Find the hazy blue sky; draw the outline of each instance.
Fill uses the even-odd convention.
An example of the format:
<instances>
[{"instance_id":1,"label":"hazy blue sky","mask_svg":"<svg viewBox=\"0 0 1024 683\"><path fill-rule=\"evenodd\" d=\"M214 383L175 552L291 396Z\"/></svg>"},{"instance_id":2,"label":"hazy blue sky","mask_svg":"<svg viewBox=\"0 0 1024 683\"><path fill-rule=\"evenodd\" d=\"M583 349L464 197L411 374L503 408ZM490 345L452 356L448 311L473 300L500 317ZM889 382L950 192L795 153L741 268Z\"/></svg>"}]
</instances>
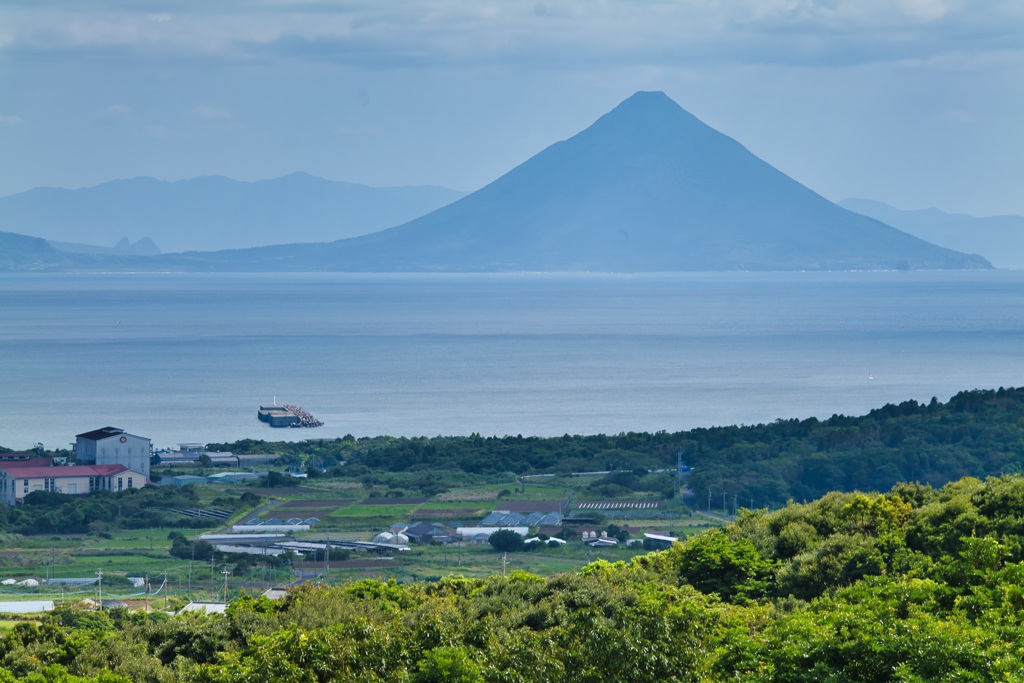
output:
<instances>
[{"instance_id":1,"label":"hazy blue sky","mask_svg":"<svg viewBox=\"0 0 1024 683\"><path fill-rule=\"evenodd\" d=\"M665 90L677 103L827 198L867 197L905 208L935 207L980 215L1024 212L1024 2L1017 0L544 0L515 1L373 0L347 2L268 0L182 0L159 2L120 0L4 0L0 5L0 196L42 185L78 187L142 174L170 180L217 173L250 181L300 170L334 179L378 185L433 184L475 190L554 142L576 133L636 90Z\"/></svg>"}]
</instances>

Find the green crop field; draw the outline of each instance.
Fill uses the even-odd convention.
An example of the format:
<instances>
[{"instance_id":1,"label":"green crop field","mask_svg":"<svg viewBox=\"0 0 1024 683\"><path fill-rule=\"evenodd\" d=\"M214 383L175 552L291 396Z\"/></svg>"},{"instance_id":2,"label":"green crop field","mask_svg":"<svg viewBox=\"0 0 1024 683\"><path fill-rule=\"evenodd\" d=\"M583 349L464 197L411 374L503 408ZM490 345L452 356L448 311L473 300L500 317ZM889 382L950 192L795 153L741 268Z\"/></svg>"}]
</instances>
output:
<instances>
[{"instance_id":1,"label":"green crop field","mask_svg":"<svg viewBox=\"0 0 1024 683\"><path fill-rule=\"evenodd\" d=\"M189 562L170 555L172 533L180 533L193 542L202 534L229 532L231 524L257 514L262 519L319 518L312 531L295 534L295 540L322 542L328 534L336 541L371 540L375 534L397 523L409 524L422 522L473 527L495 509L517 509L515 504L530 501L578 502L608 499L594 494L590 488L599 477L559 476L527 479L525 486L508 474L491 476L408 473L388 473L385 478L368 477L365 483L332 479L294 480L289 487L268 489L250 485L224 483L195 485L194 505L210 509L238 509L231 519L203 529L169 528L118 530L106 526L87 534L5 535L0 553L0 579L35 579L44 583L38 588L3 586L7 599L62 599L61 591L44 585L47 578L94 578L102 571L106 596L140 600L146 591L131 586L126 577L148 577L158 599L221 599L226 577L228 594L259 592L272 585L286 585L300 578L314 578L319 573L306 562L302 574L294 575L287 561L240 555L217 555L211 560ZM390 551L390 559L373 553L350 552L348 562L336 562L326 577L331 582L371 576L418 582L448 575L487 576L515 569L546 575L574 570L597 559L622 560L641 552L640 544L595 550L576 539L561 547L502 555L488 545L436 546L411 545L407 551ZM655 529L686 536L723 523L721 519L693 513L678 504L663 503L655 509L581 510L588 519L587 528L605 528L609 523L637 532ZM99 590L96 585L64 589L64 599L97 598ZM247 492L260 497L245 508L231 503ZM426 477L440 486L426 494L419 487ZM644 494L632 494L629 500L638 501L649 497Z\"/></svg>"}]
</instances>

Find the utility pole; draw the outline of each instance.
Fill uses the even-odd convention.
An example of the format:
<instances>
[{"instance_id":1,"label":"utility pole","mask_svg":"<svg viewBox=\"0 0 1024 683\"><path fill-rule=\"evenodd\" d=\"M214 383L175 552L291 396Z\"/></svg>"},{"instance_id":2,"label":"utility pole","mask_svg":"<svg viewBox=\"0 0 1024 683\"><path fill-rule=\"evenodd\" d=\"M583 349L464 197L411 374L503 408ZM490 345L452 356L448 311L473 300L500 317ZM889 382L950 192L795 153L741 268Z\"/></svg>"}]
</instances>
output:
<instances>
[{"instance_id":1,"label":"utility pole","mask_svg":"<svg viewBox=\"0 0 1024 683\"><path fill-rule=\"evenodd\" d=\"M728 515L728 511L726 499L726 492L723 488L722 496L723 494L723 513L724 515Z\"/></svg>"},{"instance_id":2,"label":"utility pole","mask_svg":"<svg viewBox=\"0 0 1024 683\"><path fill-rule=\"evenodd\" d=\"M737 504L738 494L734 494L733 517L734 516L735 516L737 512Z\"/></svg>"},{"instance_id":3,"label":"utility pole","mask_svg":"<svg viewBox=\"0 0 1024 683\"><path fill-rule=\"evenodd\" d=\"M677 462L674 491L674 498L679 498L681 491L682 467L682 456L683 452L681 448L677 452Z\"/></svg>"},{"instance_id":4,"label":"utility pole","mask_svg":"<svg viewBox=\"0 0 1024 683\"><path fill-rule=\"evenodd\" d=\"M145 612L148 614L150 610L149 608L150 584L147 573L145 577Z\"/></svg>"},{"instance_id":5,"label":"utility pole","mask_svg":"<svg viewBox=\"0 0 1024 683\"><path fill-rule=\"evenodd\" d=\"M330 542L329 531L327 534L324 553L324 561L323 582L326 586L328 582L328 578L330 567L330 563L329 559L330 555Z\"/></svg>"},{"instance_id":6,"label":"utility pole","mask_svg":"<svg viewBox=\"0 0 1024 683\"><path fill-rule=\"evenodd\" d=\"M98 594L99 610L102 610L103 599L102 598L102 570L97 570L98 582Z\"/></svg>"},{"instance_id":7,"label":"utility pole","mask_svg":"<svg viewBox=\"0 0 1024 683\"><path fill-rule=\"evenodd\" d=\"M168 591L167 576L167 572L165 569L163 573L164 575L163 588L165 600L165 612L168 607Z\"/></svg>"},{"instance_id":8,"label":"utility pole","mask_svg":"<svg viewBox=\"0 0 1024 683\"><path fill-rule=\"evenodd\" d=\"M503 553L502 558L502 565L503 577L506 577L506 575L507 553Z\"/></svg>"},{"instance_id":9,"label":"utility pole","mask_svg":"<svg viewBox=\"0 0 1024 683\"><path fill-rule=\"evenodd\" d=\"M224 600L225 604L227 603L228 583L228 578L230 574L230 570L226 568L221 572L224 576Z\"/></svg>"},{"instance_id":10,"label":"utility pole","mask_svg":"<svg viewBox=\"0 0 1024 683\"><path fill-rule=\"evenodd\" d=\"M708 488L708 514L711 514L712 496L712 490L710 486Z\"/></svg>"}]
</instances>

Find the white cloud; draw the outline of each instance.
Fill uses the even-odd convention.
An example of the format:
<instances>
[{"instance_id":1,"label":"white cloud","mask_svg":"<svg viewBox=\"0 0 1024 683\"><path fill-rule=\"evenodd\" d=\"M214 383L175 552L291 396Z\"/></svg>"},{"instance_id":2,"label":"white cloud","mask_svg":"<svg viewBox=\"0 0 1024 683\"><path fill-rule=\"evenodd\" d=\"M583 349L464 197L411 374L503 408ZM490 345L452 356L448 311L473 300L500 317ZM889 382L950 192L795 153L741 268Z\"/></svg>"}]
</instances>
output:
<instances>
[{"instance_id":1,"label":"white cloud","mask_svg":"<svg viewBox=\"0 0 1024 683\"><path fill-rule=\"evenodd\" d=\"M0 62L19 65L0 74L0 89L32 123L12 134L17 117L0 119L18 146L19 168L35 164L37 181L0 172L0 185L51 184L52 169L81 166L66 159L100 158L110 149L120 150L107 172L90 163L91 181L130 173L181 177L213 172L237 176L299 168L376 184L434 183L477 188L556 139L566 138L637 88L665 90L684 106L801 180L837 196L869 193L849 183L853 175L876 179L877 158L931 159L928 151L961 139L971 177L956 177L932 160L921 173L903 167L875 184L886 191L919 176L921 194L976 195L970 202L994 204L988 213L1020 211L1019 191L1024 96L1018 85L1024 62L1024 3L1019 0L396 0L177 0L167 3L96 0L90 2L7 0L0 2ZM803 142L805 131L827 130L835 146ZM82 112L96 112L89 122L78 121ZM906 206L924 202L908 194Z\"/></svg>"},{"instance_id":2,"label":"white cloud","mask_svg":"<svg viewBox=\"0 0 1024 683\"><path fill-rule=\"evenodd\" d=\"M132 117L133 111L131 107L123 103L116 103L103 109L96 114L98 118L109 121L127 121Z\"/></svg>"},{"instance_id":3,"label":"white cloud","mask_svg":"<svg viewBox=\"0 0 1024 683\"><path fill-rule=\"evenodd\" d=\"M20 127L24 122L22 118L16 115L0 115L0 127L7 127L11 128Z\"/></svg>"},{"instance_id":4,"label":"white cloud","mask_svg":"<svg viewBox=\"0 0 1024 683\"><path fill-rule=\"evenodd\" d=\"M188 117L202 120L210 122L215 122L228 121L234 118L229 112L212 106L203 104L197 106L186 113Z\"/></svg>"},{"instance_id":5,"label":"white cloud","mask_svg":"<svg viewBox=\"0 0 1024 683\"><path fill-rule=\"evenodd\" d=\"M7 25L3 49L36 51L114 49L149 54L203 55L234 59L270 58L338 62L364 66L428 67L433 64L531 63L671 63L678 66L701 61L862 63L895 58L928 58L938 53L988 51L1001 35L1012 43L1024 34L1024 3L1012 0L735 0L727 3L704 0L616 0L539 3L534 0L509 0L485 3L474 0L407 0L403 2L335 2L264 0L228 2L214 4L185 2L175 5L176 14L134 11L124 3L70 4L37 8L28 2L0 12L0 25Z\"/></svg>"}]
</instances>

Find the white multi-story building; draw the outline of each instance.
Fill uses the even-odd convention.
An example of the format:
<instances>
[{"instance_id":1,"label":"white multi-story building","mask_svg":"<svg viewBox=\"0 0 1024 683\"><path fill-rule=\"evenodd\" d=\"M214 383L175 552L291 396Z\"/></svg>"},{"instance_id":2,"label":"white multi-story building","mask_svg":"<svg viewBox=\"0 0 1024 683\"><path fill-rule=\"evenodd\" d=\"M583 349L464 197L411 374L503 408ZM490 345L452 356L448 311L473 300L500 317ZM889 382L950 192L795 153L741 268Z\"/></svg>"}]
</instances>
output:
<instances>
[{"instance_id":1,"label":"white multi-story building","mask_svg":"<svg viewBox=\"0 0 1024 683\"><path fill-rule=\"evenodd\" d=\"M132 470L123 465L115 464L100 465L48 466L31 462L0 462L0 502L9 505L20 504L26 495L35 491L44 491L74 495L82 495L101 490L116 492L146 486L147 478L144 473Z\"/></svg>"},{"instance_id":2,"label":"white multi-story building","mask_svg":"<svg viewBox=\"0 0 1024 683\"><path fill-rule=\"evenodd\" d=\"M150 474L151 441L147 438L130 434L119 428L107 427L76 435L76 465L122 465L128 469L143 474L148 481Z\"/></svg>"}]
</instances>

